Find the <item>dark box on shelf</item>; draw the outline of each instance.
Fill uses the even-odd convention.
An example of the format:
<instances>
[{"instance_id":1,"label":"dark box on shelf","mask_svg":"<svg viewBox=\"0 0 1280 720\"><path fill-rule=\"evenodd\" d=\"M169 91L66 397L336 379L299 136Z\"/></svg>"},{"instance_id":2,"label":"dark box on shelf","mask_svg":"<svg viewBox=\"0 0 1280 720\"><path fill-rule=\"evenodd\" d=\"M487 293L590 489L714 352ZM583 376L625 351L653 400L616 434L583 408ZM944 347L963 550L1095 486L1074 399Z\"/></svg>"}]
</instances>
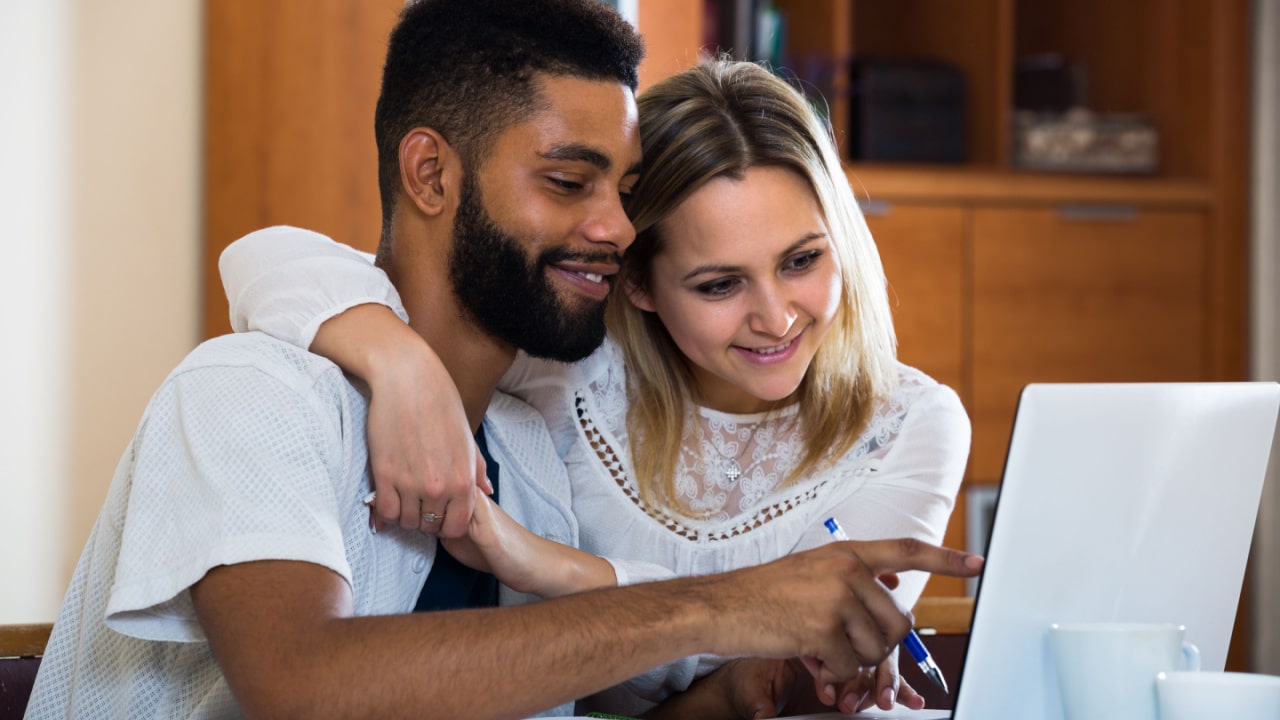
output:
<instances>
[{"instance_id":1,"label":"dark box on shelf","mask_svg":"<svg viewBox=\"0 0 1280 720\"><path fill-rule=\"evenodd\" d=\"M878 161L958 163L965 161L965 91L963 75L958 69L943 63L927 60L890 60L862 58L852 62L850 79L851 105L850 149L853 159Z\"/></svg>"}]
</instances>

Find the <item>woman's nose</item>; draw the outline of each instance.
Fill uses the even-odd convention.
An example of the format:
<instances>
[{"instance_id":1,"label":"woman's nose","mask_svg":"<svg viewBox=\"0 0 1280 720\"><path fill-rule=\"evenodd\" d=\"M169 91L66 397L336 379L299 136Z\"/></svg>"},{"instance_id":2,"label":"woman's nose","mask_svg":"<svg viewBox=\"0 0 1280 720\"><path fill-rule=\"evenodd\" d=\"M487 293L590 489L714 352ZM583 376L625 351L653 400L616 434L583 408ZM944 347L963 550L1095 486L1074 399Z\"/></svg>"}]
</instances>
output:
<instances>
[{"instance_id":1,"label":"woman's nose","mask_svg":"<svg viewBox=\"0 0 1280 720\"><path fill-rule=\"evenodd\" d=\"M797 318L797 313L783 293L774 288L761 288L757 295L749 322L750 329L755 332L777 338L783 338L787 336Z\"/></svg>"}]
</instances>

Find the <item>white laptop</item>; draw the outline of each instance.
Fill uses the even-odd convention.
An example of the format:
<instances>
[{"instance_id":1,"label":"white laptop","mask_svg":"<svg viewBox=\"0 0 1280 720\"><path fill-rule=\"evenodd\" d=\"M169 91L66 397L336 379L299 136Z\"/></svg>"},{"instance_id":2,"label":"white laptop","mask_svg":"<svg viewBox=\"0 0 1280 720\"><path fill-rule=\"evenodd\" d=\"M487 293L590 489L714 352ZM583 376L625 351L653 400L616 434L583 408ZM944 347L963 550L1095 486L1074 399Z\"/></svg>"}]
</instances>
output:
<instances>
[{"instance_id":1,"label":"white laptop","mask_svg":"<svg viewBox=\"0 0 1280 720\"><path fill-rule=\"evenodd\" d=\"M1050 623L1082 621L1149 621L1185 624L1187 640L1200 647L1203 670L1223 669L1280 407L1280 384L1264 383L1113 384L1044 384L1027 386L1021 394L975 609L965 666L956 684L954 711L876 711L861 716L977 720L1062 720L1060 697L1045 634Z\"/></svg>"}]
</instances>

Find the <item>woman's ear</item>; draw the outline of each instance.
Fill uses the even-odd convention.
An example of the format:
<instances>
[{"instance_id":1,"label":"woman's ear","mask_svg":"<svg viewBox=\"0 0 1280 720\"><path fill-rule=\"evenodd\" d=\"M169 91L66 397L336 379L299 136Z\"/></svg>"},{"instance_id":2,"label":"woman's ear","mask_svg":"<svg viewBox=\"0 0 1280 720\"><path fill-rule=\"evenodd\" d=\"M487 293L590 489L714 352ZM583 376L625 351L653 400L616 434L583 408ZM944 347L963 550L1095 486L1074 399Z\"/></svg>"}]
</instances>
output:
<instances>
[{"instance_id":1,"label":"woman's ear","mask_svg":"<svg viewBox=\"0 0 1280 720\"><path fill-rule=\"evenodd\" d=\"M431 128L420 127L412 130L402 138L399 149L399 158L402 187L418 208L426 215L438 215L445 210L449 160L452 154L452 149L440 134Z\"/></svg>"},{"instance_id":2,"label":"woman's ear","mask_svg":"<svg viewBox=\"0 0 1280 720\"><path fill-rule=\"evenodd\" d=\"M623 291L632 305L643 311L650 312L657 312L648 291L635 275L631 273L622 273L620 277Z\"/></svg>"}]
</instances>

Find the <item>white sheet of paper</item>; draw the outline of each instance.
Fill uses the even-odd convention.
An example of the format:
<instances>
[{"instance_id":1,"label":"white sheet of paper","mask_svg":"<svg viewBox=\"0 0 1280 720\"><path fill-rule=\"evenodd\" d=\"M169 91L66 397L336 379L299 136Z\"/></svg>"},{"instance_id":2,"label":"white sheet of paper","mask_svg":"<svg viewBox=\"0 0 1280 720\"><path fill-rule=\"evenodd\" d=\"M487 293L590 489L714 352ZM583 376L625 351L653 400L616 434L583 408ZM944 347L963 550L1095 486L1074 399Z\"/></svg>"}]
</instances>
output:
<instances>
[{"instance_id":1,"label":"white sheet of paper","mask_svg":"<svg viewBox=\"0 0 1280 720\"><path fill-rule=\"evenodd\" d=\"M891 710L883 710L875 708L852 715L846 715L839 713L826 713L791 716L788 720L827 720L874 719L881 720L891 718L895 720L944 720L951 717L951 712L947 710L932 709L912 710L902 706L898 706Z\"/></svg>"},{"instance_id":2,"label":"white sheet of paper","mask_svg":"<svg viewBox=\"0 0 1280 720\"><path fill-rule=\"evenodd\" d=\"M847 715L839 713L825 713L789 716L787 720L855 720L859 719L892 720L945 720L951 717L950 711L946 710L928 709L914 711L898 705L895 709L887 711L878 709L873 709L852 715ZM543 718L540 720L592 720L581 716L560 718Z\"/></svg>"}]
</instances>

